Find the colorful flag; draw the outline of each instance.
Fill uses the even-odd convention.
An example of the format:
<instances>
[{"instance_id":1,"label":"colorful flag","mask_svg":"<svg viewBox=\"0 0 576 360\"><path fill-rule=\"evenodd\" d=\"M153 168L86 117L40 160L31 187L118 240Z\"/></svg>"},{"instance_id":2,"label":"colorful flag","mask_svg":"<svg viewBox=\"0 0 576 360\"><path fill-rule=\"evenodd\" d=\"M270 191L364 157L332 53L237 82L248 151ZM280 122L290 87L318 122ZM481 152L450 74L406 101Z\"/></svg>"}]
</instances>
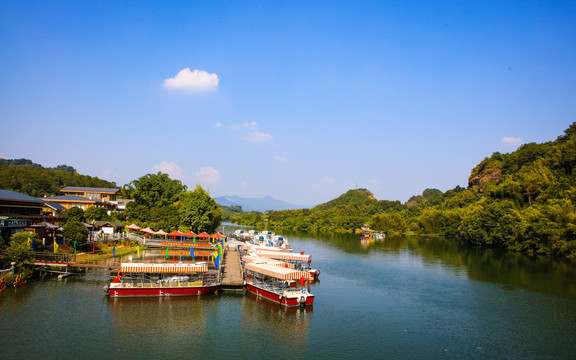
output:
<instances>
[{"instance_id":1,"label":"colorful flag","mask_svg":"<svg viewBox=\"0 0 576 360\"><path fill-rule=\"evenodd\" d=\"M190 251L190 255L194 261L195 258L194 253L194 250L191 246Z\"/></svg>"},{"instance_id":2,"label":"colorful flag","mask_svg":"<svg viewBox=\"0 0 576 360\"><path fill-rule=\"evenodd\" d=\"M169 251L167 246L166 251L166 259L170 258L169 257L169 252L168 254Z\"/></svg>"},{"instance_id":3,"label":"colorful flag","mask_svg":"<svg viewBox=\"0 0 576 360\"><path fill-rule=\"evenodd\" d=\"M113 248L113 257L115 257L115 245Z\"/></svg>"},{"instance_id":4,"label":"colorful flag","mask_svg":"<svg viewBox=\"0 0 576 360\"><path fill-rule=\"evenodd\" d=\"M58 245L55 239L54 242L54 252L55 254L58 250Z\"/></svg>"},{"instance_id":5,"label":"colorful flag","mask_svg":"<svg viewBox=\"0 0 576 360\"><path fill-rule=\"evenodd\" d=\"M139 245L138 247L137 245L137 254L139 258L140 256Z\"/></svg>"},{"instance_id":6,"label":"colorful flag","mask_svg":"<svg viewBox=\"0 0 576 360\"><path fill-rule=\"evenodd\" d=\"M74 245L73 243L74 247L74 252L76 255L77 250L76 247L77 241L74 241Z\"/></svg>"}]
</instances>

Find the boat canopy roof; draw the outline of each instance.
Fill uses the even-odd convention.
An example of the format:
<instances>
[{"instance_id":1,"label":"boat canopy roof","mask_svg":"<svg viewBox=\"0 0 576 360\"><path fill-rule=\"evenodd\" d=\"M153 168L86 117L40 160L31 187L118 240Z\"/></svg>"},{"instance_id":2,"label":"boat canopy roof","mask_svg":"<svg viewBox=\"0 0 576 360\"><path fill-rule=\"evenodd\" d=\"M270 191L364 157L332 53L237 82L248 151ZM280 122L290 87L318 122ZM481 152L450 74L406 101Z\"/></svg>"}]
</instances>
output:
<instances>
[{"instance_id":1,"label":"boat canopy roof","mask_svg":"<svg viewBox=\"0 0 576 360\"><path fill-rule=\"evenodd\" d=\"M303 278L308 279L309 275L307 272L299 271L282 267L277 266L268 264L246 263L245 265L245 269L249 270L265 275L273 277L278 279L285 280L297 280Z\"/></svg>"},{"instance_id":2,"label":"boat canopy roof","mask_svg":"<svg viewBox=\"0 0 576 360\"><path fill-rule=\"evenodd\" d=\"M263 257L255 255L249 255L242 257L243 258L241 259L247 263L264 264L268 264L287 268L294 268L294 264L285 262L278 260L270 258Z\"/></svg>"},{"instance_id":3,"label":"boat canopy roof","mask_svg":"<svg viewBox=\"0 0 576 360\"><path fill-rule=\"evenodd\" d=\"M255 255L274 259L283 260L289 260L302 261L311 262L311 255L307 254L305 255L297 253L278 252L274 251L260 251L255 253Z\"/></svg>"},{"instance_id":4,"label":"boat canopy roof","mask_svg":"<svg viewBox=\"0 0 576 360\"><path fill-rule=\"evenodd\" d=\"M163 264L141 263L122 263L120 268L120 272L137 273L164 273L183 274L202 273L207 272L208 269L206 264Z\"/></svg>"}]
</instances>

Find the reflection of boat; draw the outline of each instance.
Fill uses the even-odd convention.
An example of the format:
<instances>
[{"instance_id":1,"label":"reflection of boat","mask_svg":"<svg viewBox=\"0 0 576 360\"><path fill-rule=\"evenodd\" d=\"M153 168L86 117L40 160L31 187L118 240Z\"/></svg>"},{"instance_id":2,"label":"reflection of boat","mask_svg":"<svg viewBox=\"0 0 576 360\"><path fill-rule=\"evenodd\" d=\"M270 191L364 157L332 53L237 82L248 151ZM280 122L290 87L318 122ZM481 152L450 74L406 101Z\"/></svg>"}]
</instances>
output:
<instances>
[{"instance_id":1,"label":"reflection of boat","mask_svg":"<svg viewBox=\"0 0 576 360\"><path fill-rule=\"evenodd\" d=\"M308 274L304 272L277 266L268 264L245 263L246 277L246 283L248 291L258 296L282 305L289 307L296 307L300 306L313 305L314 297L306 288ZM301 289L289 287L291 286L286 280L300 280Z\"/></svg>"},{"instance_id":2,"label":"reflection of boat","mask_svg":"<svg viewBox=\"0 0 576 360\"><path fill-rule=\"evenodd\" d=\"M207 265L204 263L153 264L149 263L122 263L118 275L111 283L103 288L110 297L149 297L172 296L192 296L208 294L216 292L220 286L217 274L217 271L209 271ZM120 276L121 272L125 275Z\"/></svg>"},{"instance_id":3,"label":"reflection of boat","mask_svg":"<svg viewBox=\"0 0 576 360\"><path fill-rule=\"evenodd\" d=\"M314 306L300 307L286 307L276 303L267 300L254 294L249 292L246 295L247 298L257 303L261 306L267 307L270 310L281 312L285 314L293 315L298 314L312 314L314 310ZM287 324L284 322L281 323L283 327Z\"/></svg>"}]
</instances>

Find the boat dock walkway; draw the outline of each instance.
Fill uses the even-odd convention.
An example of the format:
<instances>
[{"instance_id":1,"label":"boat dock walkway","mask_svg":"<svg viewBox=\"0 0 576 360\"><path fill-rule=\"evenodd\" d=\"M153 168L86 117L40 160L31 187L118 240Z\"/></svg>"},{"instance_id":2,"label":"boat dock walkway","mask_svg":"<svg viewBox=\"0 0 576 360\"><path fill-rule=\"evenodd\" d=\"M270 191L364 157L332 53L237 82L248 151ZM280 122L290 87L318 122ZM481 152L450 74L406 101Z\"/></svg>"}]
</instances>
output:
<instances>
[{"instance_id":1,"label":"boat dock walkway","mask_svg":"<svg viewBox=\"0 0 576 360\"><path fill-rule=\"evenodd\" d=\"M222 285L221 290L226 291L243 291L244 287L244 283L239 251L238 250L237 241L233 240L228 241L225 251L224 266L222 270L222 279L221 283Z\"/></svg>"}]
</instances>

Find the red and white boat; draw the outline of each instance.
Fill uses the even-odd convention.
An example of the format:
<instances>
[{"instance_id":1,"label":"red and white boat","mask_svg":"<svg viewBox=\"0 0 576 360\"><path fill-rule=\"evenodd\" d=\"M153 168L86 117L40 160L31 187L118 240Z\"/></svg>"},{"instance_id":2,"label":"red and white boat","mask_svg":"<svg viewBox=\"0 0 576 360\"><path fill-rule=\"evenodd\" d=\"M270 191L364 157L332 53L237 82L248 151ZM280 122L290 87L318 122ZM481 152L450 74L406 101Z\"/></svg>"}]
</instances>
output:
<instances>
[{"instance_id":1,"label":"red and white boat","mask_svg":"<svg viewBox=\"0 0 576 360\"><path fill-rule=\"evenodd\" d=\"M178 263L174 264L134 263L122 263L117 276L111 283L103 288L110 297L158 297L181 296L195 296L215 293L221 285L219 281L217 271L209 270L206 263Z\"/></svg>"},{"instance_id":2,"label":"red and white boat","mask_svg":"<svg viewBox=\"0 0 576 360\"><path fill-rule=\"evenodd\" d=\"M313 305L314 301L314 295L309 292L306 286L308 281L308 274L304 272L268 264L264 264L251 262L245 264L246 278L246 285L249 292L257 296L288 307L309 306ZM296 288L290 287L288 280L299 280L302 288Z\"/></svg>"},{"instance_id":3,"label":"red and white boat","mask_svg":"<svg viewBox=\"0 0 576 360\"><path fill-rule=\"evenodd\" d=\"M307 254L299 253L290 253L270 251L255 251L252 255L274 259L286 262L292 264L295 269L301 271L308 273L310 280L317 280L319 275L320 275L320 271L311 267L311 262L312 260L311 255Z\"/></svg>"}]
</instances>

